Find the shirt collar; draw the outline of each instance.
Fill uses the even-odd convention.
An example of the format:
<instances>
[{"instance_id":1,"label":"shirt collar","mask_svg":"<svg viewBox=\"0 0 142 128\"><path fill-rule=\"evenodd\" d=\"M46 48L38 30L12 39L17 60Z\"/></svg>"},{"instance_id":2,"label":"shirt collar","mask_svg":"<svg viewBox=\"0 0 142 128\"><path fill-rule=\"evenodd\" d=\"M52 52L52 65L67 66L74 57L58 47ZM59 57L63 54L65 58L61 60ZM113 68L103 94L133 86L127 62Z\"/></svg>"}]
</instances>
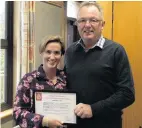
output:
<instances>
[{"instance_id":1,"label":"shirt collar","mask_svg":"<svg viewBox=\"0 0 142 128\"><path fill-rule=\"evenodd\" d=\"M64 75L64 71L57 69L56 73L57 77L57 80L62 81L64 84L66 82L65 78L66 79L65 73ZM42 79L47 79L48 80L46 77L46 76L45 72L43 68L43 64L41 64L38 68L37 73L37 77L41 78Z\"/></svg>"},{"instance_id":2,"label":"shirt collar","mask_svg":"<svg viewBox=\"0 0 142 128\"><path fill-rule=\"evenodd\" d=\"M97 46L97 47L101 47L99 48L103 49L105 41L105 39L102 35L96 44L93 44L95 45L90 48L91 49L92 49ZM80 44L84 49L85 50L86 50L85 45L84 47L83 40L81 38L77 43L76 45ZM88 48L88 50L89 50L89 49Z\"/></svg>"}]
</instances>

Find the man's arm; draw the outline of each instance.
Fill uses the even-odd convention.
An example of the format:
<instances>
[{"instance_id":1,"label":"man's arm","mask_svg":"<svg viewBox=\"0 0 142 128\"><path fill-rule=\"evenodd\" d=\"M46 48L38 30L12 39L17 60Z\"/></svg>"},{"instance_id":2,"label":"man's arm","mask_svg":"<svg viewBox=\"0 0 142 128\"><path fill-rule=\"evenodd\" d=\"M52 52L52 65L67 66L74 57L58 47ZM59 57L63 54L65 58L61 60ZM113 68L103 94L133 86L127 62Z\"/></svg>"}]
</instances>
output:
<instances>
[{"instance_id":1,"label":"man's arm","mask_svg":"<svg viewBox=\"0 0 142 128\"><path fill-rule=\"evenodd\" d=\"M113 95L108 98L104 100L99 101L91 105L92 112L94 116L97 115L104 114L102 115L106 114L104 113L109 114L109 112L121 110L126 107L127 107L132 104L135 100L134 84L133 79L129 62L127 55L124 48L120 45L117 49L115 53L115 61L114 59L115 67L115 74L114 74L116 77L116 90L117 90Z\"/></svg>"}]
</instances>

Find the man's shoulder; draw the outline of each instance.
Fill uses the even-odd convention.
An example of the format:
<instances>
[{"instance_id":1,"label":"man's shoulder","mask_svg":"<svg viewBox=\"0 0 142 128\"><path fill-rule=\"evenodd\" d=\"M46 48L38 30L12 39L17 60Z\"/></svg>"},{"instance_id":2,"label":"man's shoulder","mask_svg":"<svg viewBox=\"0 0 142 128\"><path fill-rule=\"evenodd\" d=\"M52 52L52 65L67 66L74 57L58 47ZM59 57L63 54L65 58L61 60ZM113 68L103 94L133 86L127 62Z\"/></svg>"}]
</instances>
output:
<instances>
[{"instance_id":1,"label":"man's shoulder","mask_svg":"<svg viewBox=\"0 0 142 128\"><path fill-rule=\"evenodd\" d=\"M107 39L106 38L106 42L104 48L105 49L106 49L110 51L112 51L110 52L115 54L113 55L123 56L127 56L127 53L123 45L117 42Z\"/></svg>"},{"instance_id":2,"label":"man's shoulder","mask_svg":"<svg viewBox=\"0 0 142 128\"><path fill-rule=\"evenodd\" d=\"M110 46L111 47L115 49L123 49L124 47L119 43L115 41L105 38L105 42L104 47Z\"/></svg>"},{"instance_id":3,"label":"man's shoulder","mask_svg":"<svg viewBox=\"0 0 142 128\"><path fill-rule=\"evenodd\" d=\"M78 44L78 41L75 41L77 42L72 42L74 43L70 44L66 51L71 51L76 49Z\"/></svg>"},{"instance_id":4,"label":"man's shoulder","mask_svg":"<svg viewBox=\"0 0 142 128\"><path fill-rule=\"evenodd\" d=\"M69 49L76 47L78 45L78 41L77 41L75 42L74 42L71 44L70 45L68 48Z\"/></svg>"}]
</instances>

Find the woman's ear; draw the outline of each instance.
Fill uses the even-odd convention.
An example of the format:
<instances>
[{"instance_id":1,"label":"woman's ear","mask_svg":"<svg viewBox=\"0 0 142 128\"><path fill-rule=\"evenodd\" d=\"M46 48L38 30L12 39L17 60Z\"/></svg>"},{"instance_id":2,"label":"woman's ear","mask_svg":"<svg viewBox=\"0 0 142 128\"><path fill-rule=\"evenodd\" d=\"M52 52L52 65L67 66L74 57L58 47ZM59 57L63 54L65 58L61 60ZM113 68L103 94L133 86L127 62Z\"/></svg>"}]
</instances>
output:
<instances>
[{"instance_id":1,"label":"woman's ear","mask_svg":"<svg viewBox=\"0 0 142 128\"><path fill-rule=\"evenodd\" d=\"M41 58L43 55L43 53L40 53Z\"/></svg>"}]
</instances>

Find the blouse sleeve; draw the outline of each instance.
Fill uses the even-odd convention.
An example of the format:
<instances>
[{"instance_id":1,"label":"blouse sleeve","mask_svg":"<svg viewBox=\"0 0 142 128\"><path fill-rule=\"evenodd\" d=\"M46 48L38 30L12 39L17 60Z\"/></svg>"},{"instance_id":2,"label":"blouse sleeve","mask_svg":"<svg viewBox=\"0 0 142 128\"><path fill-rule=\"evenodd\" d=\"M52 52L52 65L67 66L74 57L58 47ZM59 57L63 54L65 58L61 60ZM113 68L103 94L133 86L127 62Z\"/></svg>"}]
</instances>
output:
<instances>
[{"instance_id":1,"label":"blouse sleeve","mask_svg":"<svg viewBox=\"0 0 142 128\"><path fill-rule=\"evenodd\" d=\"M26 77L26 74L21 80L18 85L17 87L16 94L14 102L13 112L13 116L16 122L16 125L20 125L21 128L29 128L27 127L33 128L37 128L42 127L42 122L41 124L43 117L44 116L37 114L33 113L33 109L32 111L33 105L31 97L30 88L29 79L27 78L33 78L31 77Z\"/></svg>"}]
</instances>

